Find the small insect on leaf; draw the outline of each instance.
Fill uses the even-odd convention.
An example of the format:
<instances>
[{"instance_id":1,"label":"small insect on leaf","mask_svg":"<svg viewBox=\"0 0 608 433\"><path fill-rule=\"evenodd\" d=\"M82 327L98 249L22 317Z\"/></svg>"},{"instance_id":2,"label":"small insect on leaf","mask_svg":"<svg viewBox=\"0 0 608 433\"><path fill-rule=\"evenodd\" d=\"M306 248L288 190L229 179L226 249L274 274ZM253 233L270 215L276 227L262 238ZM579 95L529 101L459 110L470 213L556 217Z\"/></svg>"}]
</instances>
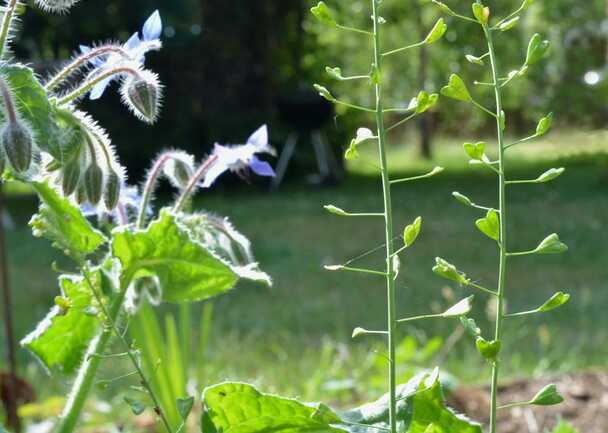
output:
<instances>
[{"instance_id":1,"label":"small insect on leaf","mask_svg":"<svg viewBox=\"0 0 608 433\"><path fill-rule=\"evenodd\" d=\"M134 415L140 415L144 412L145 408L145 404L140 401L126 396L125 395L124 400L130 407Z\"/></svg>"},{"instance_id":2,"label":"small insect on leaf","mask_svg":"<svg viewBox=\"0 0 608 433\"><path fill-rule=\"evenodd\" d=\"M548 50L550 43L548 40L543 40L539 33L535 33L532 37L529 43L527 51L527 55L525 65L532 65L537 63L541 60Z\"/></svg>"},{"instance_id":3,"label":"small insect on leaf","mask_svg":"<svg viewBox=\"0 0 608 433\"><path fill-rule=\"evenodd\" d=\"M454 99L466 102L472 101L471 96L462 78L455 74L451 74L448 84L441 89L441 95Z\"/></svg>"},{"instance_id":4,"label":"small insect on leaf","mask_svg":"<svg viewBox=\"0 0 608 433\"><path fill-rule=\"evenodd\" d=\"M550 129L552 125L553 115L553 113L549 113L548 115L540 119L540 120L537 126L536 133L537 136L541 136L546 134Z\"/></svg>"},{"instance_id":5,"label":"small insect on leaf","mask_svg":"<svg viewBox=\"0 0 608 433\"><path fill-rule=\"evenodd\" d=\"M529 402L531 405L546 406L556 405L562 403L564 399L557 389L555 384L549 384L539 391Z\"/></svg>"},{"instance_id":6,"label":"small insect on leaf","mask_svg":"<svg viewBox=\"0 0 608 433\"><path fill-rule=\"evenodd\" d=\"M479 219L476 221L476 225L479 230L488 237L497 241L499 241L500 235L500 223L498 213L494 209L490 209L487 213L485 218Z\"/></svg>"},{"instance_id":7,"label":"small insect on leaf","mask_svg":"<svg viewBox=\"0 0 608 433\"><path fill-rule=\"evenodd\" d=\"M464 143L463 146L465 152L471 159L476 160L482 160L485 153L486 142L478 142L476 143Z\"/></svg>"},{"instance_id":8,"label":"small insect on leaf","mask_svg":"<svg viewBox=\"0 0 608 433\"><path fill-rule=\"evenodd\" d=\"M432 44L442 38L446 31L447 27L443 18L440 18L435 24L434 26L427 36L424 41L427 44Z\"/></svg>"},{"instance_id":9,"label":"small insect on leaf","mask_svg":"<svg viewBox=\"0 0 608 433\"><path fill-rule=\"evenodd\" d=\"M189 396L184 398L177 398L176 403L178 411L182 420L186 420L192 410L194 403L194 397Z\"/></svg>"},{"instance_id":10,"label":"small insect on leaf","mask_svg":"<svg viewBox=\"0 0 608 433\"><path fill-rule=\"evenodd\" d=\"M422 217L417 217L413 223L405 227L403 236L404 240L404 246L409 247L414 243L418 237L420 233L422 225Z\"/></svg>"},{"instance_id":11,"label":"small insect on leaf","mask_svg":"<svg viewBox=\"0 0 608 433\"><path fill-rule=\"evenodd\" d=\"M469 296L451 307L442 314L443 317L447 318L464 316L469 313L472 309L472 302L475 296Z\"/></svg>"},{"instance_id":12,"label":"small insect on leaf","mask_svg":"<svg viewBox=\"0 0 608 433\"><path fill-rule=\"evenodd\" d=\"M537 178L535 182L539 183L543 183L551 181L555 179L563 174L565 170L566 169L562 167L560 168L552 168L548 170L542 174Z\"/></svg>"},{"instance_id":13,"label":"small insect on leaf","mask_svg":"<svg viewBox=\"0 0 608 433\"><path fill-rule=\"evenodd\" d=\"M336 26L337 24L330 9L328 7L323 1L320 1L317 6L311 8L311 13L321 22L327 25L332 26Z\"/></svg>"},{"instance_id":14,"label":"small insect on leaf","mask_svg":"<svg viewBox=\"0 0 608 433\"><path fill-rule=\"evenodd\" d=\"M469 283L468 279L464 273L459 271L456 267L445 260L437 256L436 260L436 264L432 269L434 273L440 276L449 280L455 281L461 285L465 285Z\"/></svg>"},{"instance_id":15,"label":"small insect on leaf","mask_svg":"<svg viewBox=\"0 0 608 433\"><path fill-rule=\"evenodd\" d=\"M545 238L538 246L535 250L535 253L540 254L558 254L563 253L568 251L567 245L562 242L557 234L553 233Z\"/></svg>"},{"instance_id":16,"label":"small insect on leaf","mask_svg":"<svg viewBox=\"0 0 608 433\"><path fill-rule=\"evenodd\" d=\"M555 309L567 303L570 299L570 295L561 291L556 293L548 300L541 306L538 309L539 312L547 312Z\"/></svg>"},{"instance_id":17,"label":"small insect on leaf","mask_svg":"<svg viewBox=\"0 0 608 433\"><path fill-rule=\"evenodd\" d=\"M499 340L489 341L485 340L483 337L479 336L476 340L476 346L479 352L485 359L493 361L496 360L501 348L501 343Z\"/></svg>"}]
</instances>

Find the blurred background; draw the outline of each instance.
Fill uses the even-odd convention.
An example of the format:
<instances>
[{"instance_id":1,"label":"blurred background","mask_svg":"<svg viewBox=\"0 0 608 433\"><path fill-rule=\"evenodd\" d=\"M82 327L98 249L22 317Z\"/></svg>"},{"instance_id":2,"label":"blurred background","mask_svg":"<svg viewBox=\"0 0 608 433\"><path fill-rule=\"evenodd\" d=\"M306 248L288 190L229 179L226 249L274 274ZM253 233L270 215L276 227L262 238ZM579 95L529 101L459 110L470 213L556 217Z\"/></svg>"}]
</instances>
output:
<instances>
[{"instance_id":1,"label":"blurred background","mask_svg":"<svg viewBox=\"0 0 608 433\"><path fill-rule=\"evenodd\" d=\"M349 209L374 210L382 206L373 148L364 148L359 160L344 165L341 155L358 127L371 125L372 119L351 110L327 107L310 89L313 83L327 85L336 96L363 105L373 104L372 88L364 81L335 84L325 73L325 66L339 66L349 76L369 73L372 49L359 36L322 26L309 13L312 0L129 0L83 0L67 15L51 16L29 7L16 40L15 56L44 76L59 66L82 45L111 40L126 41L157 8L164 22L162 51L148 55L147 66L157 72L166 88L161 120L151 128L137 121L124 110L117 91L106 92L102 100L84 105L109 132L133 184L141 181L151 159L165 147L182 148L202 158L215 143L240 143L263 122L269 125L273 143L287 162L284 180L279 186L255 178L250 185L229 177L212 192L199 195L199 206L229 217L253 242L257 258L276 281L272 289L244 285L223 298L189 308L167 308L141 319L141 330L155 330L138 341L158 342L150 356L166 357L166 364L175 364L163 341L177 335L182 343L181 372L167 371L165 380L192 391L224 379L252 380L267 389L309 399L347 404L378 395L385 387L382 343L371 338L352 342L349 335L355 326L382 327L385 307L383 285L371 278L324 272L321 265L342 262L378 247L384 235L380 226L328 216L321 207L328 202ZM527 250L549 233L558 232L571 249L568 255L514 260L509 285L512 312L537 306L557 290L569 290L573 296L571 304L552 315L512 322L504 371L510 378L552 375L605 368L608 357L608 330L603 323L607 303L608 127L608 1L537 0L515 30L501 35L497 48L503 72L522 66L529 37L538 31L552 42L550 55L507 89L506 109L510 139L531 135L539 118L554 111L556 127L550 135L510 152L509 169L514 177L530 178L553 166L567 167L566 174L554 183L511 190L512 245ZM496 188L493 176L468 165L461 143L486 138L492 148L493 123L467 105L442 98L434 111L390 137L390 165L396 175L417 174L440 164L448 169L441 177L396 190L397 223L402 227L420 214L425 220L423 239L405 261L398 302L403 315L438 311L467 293L436 278L431 271L435 255L444 257L489 286L496 278L496 253L472 225L478 215L450 199L455 189L486 205L496 205ZM46 241L34 239L26 223L36 208L36 198L17 188L7 199L6 224L10 281L14 290L15 336L22 339L45 314L57 293L55 275L48 266L60 256ZM392 106L403 106L422 89L437 93L454 71L468 82L488 80L483 69L466 62L464 55L485 53L481 34L450 18L445 38L428 49L414 50L387 62L387 99ZM430 322L415 328L404 328L399 358L403 380L422 367L439 364L458 382L469 386L485 382L486 368L455 322ZM436 8L426 0L384 0L385 46L394 48L422 40L439 17ZM23 416L36 420L58 412L70 378L48 375L25 351L18 351L19 374L30 384ZM328 0L340 22L364 29L370 25L369 0ZM520 0L487 1L495 14L505 15L519 6ZM487 328L492 307L480 296L476 301L477 320ZM123 400L116 393L125 383L99 390L99 401ZM491 92L470 85L478 101L492 107ZM104 374L117 377L126 367L119 361L106 363ZM468 14L469 2L452 0L449 6ZM108 407L92 406L90 412L105 421ZM6 355L4 333L0 338L1 370ZM379 263L382 256L370 254L363 261Z\"/></svg>"}]
</instances>

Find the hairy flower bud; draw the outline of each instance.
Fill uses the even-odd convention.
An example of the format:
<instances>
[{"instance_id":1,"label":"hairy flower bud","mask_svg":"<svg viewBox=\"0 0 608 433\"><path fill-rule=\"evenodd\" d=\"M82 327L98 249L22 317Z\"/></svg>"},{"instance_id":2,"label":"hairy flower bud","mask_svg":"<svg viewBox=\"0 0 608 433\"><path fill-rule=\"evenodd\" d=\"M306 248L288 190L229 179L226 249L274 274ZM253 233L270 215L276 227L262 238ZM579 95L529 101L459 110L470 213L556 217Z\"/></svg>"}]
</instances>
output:
<instances>
[{"instance_id":1,"label":"hairy flower bud","mask_svg":"<svg viewBox=\"0 0 608 433\"><path fill-rule=\"evenodd\" d=\"M98 204L101 199L102 195L103 187L103 171L95 161L86 169L84 177L84 183L87 197L89 202L94 205Z\"/></svg>"},{"instance_id":2,"label":"hairy flower bud","mask_svg":"<svg viewBox=\"0 0 608 433\"><path fill-rule=\"evenodd\" d=\"M105 205L108 210L113 210L117 205L120 197L121 181L119 175L113 170L111 170L108 176L105 187L104 194L104 201Z\"/></svg>"},{"instance_id":3,"label":"hairy flower bud","mask_svg":"<svg viewBox=\"0 0 608 433\"><path fill-rule=\"evenodd\" d=\"M23 172L29 169L32 161L32 154L33 140L30 131L19 121L8 122L1 134L1 142L11 165L16 172Z\"/></svg>"},{"instance_id":4,"label":"hairy flower bud","mask_svg":"<svg viewBox=\"0 0 608 433\"><path fill-rule=\"evenodd\" d=\"M194 162L194 157L184 152L178 151L171 151L169 160L163 165L163 172L174 187L181 189L185 188L188 184L195 171Z\"/></svg>"},{"instance_id":5,"label":"hairy flower bud","mask_svg":"<svg viewBox=\"0 0 608 433\"><path fill-rule=\"evenodd\" d=\"M0 145L0 175L1 177L4 172L6 167L6 158L5 153L2 147Z\"/></svg>"},{"instance_id":6,"label":"hairy flower bud","mask_svg":"<svg viewBox=\"0 0 608 433\"><path fill-rule=\"evenodd\" d=\"M148 71L141 71L138 77L130 77L125 80L121 89L123 101L133 112L139 118L143 121L151 124L155 122L158 116L162 94L161 87L155 74Z\"/></svg>"},{"instance_id":7,"label":"hairy flower bud","mask_svg":"<svg viewBox=\"0 0 608 433\"><path fill-rule=\"evenodd\" d=\"M81 205L85 204L87 200L87 196L85 184L82 180L78 185L75 196L77 204Z\"/></svg>"},{"instance_id":8,"label":"hairy flower bud","mask_svg":"<svg viewBox=\"0 0 608 433\"><path fill-rule=\"evenodd\" d=\"M35 0L38 7L45 11L51 12L62 13L66 11L80 0Z\"/></svg>"},{"instance_id":9,"label":"hairy flower bud","mask_svg":"<svg viewBox=\"0 0 608 433\"><path fill-rule=\"evenodd\" d=\"M70 195L75 191L78 186L81 172L79 159L76 157L70 160L64 167L62 174L62 187L63 193L66 197Z\"/></svg>"}]
</instances>

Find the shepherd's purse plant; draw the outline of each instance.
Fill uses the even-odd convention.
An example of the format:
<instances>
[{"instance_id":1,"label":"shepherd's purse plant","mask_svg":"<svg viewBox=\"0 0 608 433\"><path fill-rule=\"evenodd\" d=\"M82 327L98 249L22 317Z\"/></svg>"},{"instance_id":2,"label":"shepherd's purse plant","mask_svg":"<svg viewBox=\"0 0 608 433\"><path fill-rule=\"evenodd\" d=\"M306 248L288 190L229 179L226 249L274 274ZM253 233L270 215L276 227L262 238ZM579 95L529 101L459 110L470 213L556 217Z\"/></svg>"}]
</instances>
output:
<instances>
[{"instance_id":1,"label":"shepherd's purse plant","mask_svg":"<svg viewBox=\"0 0 608 433\"><path fill-rule=\"evenodd\" d=\"M489 81L476 81L475 85L493 92L495 97L495 107L490 109L477 102L463 80L456 73L450 77L449 82L440 92L445 96L472 105L496 120L496 158L486 154L486 142L464 143L464 150L471 164L485 168L496 175L498 187L497 208L478 204L460 192L453 192L454 198L463 204L485 214L475 222L479 231L495 243L499 253L497 288L487 288L477 283L446 260L439 257L433 271L440 276L464 286L480 290L495 300L495 328L491 337L484 337L472 318L465 317L461 318L462 323L475 340L475 344L480 354L491 365L490 433L497 433L497 410L530 405L542 406L558 404L564 400L553 384L547 385L528 401L499 404L498 399L500 364L505 352L504 339L507 329L507 321L514 321L520 318L553 310L567 303L571 295L560 291L556 293L540 306L528 311L509 313L507 309L508 265L511 260L518 260L521 256L534 255L560 254L569 250L556 233L548 235L534 249L518 252L510 250L508 245L510 226L508 218L508 189L530 184L534 185L549 182L563 174L565 168L551 168L534 179L518 180L508 176L508 162L506 156L508 150L542 136L548 132L552 123L552 113L541 118L534 133L527 137L510 142L506 140L505 132L509 124L503 109L503 91L527 74L529 70L542 60L549 48L549 42L536 33L531 38L521 66L505 75L495 43L495 39L517 28L523 13L533 4L535 0L523 0L519 8L503 17L494 18L492 9L478 1L472 3L472 16L461 15L441 1L432 1L447 15L479 27L487 45L487 52L479 55L466 55L467 61L475 66L489 68Z\"/></svg>"}]
</instances>

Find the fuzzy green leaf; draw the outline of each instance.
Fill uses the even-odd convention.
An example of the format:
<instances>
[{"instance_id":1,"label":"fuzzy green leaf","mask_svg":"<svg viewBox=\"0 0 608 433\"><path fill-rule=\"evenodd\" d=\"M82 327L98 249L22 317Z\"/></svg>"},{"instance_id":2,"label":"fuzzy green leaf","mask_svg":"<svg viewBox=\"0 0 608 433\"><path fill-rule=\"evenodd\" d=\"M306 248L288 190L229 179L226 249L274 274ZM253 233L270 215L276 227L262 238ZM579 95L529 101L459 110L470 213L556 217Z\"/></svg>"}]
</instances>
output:
<instances>
[{"instance_id":1,"label":"fuzzy green leaf","mask_svg":"<svg viewBox=\"0 0 608 433\"><path fill-rule=\"evenodd\" d=\"M500 237L500 223L498 213L493 209L489 209L485 217L477 220L476 225L479 230L487 236L494 240L498 241Z\"/></svg>"},{"instance_id":2,"label":"fuzzy green leaf","mask_svg":"<svg viewBox=\"0 0 608 433\"><path fill-rule=\"evenodd\" d=\"M551 128L553 119L553 113L549 113L548 115L540 119L540 120L537 126L536 133L537 136L541 136L546 134Z\"/></svg>"},{"instance_id":3,"label":"fuzzy green leaf","mask_svg":"<svg viewBox=\"0 0 608 433\"><path fill-rule=\"evenodd\" d=\"M425 91L420 91L418 95L415 99L415 110L416 114L421 114L427 111L435 106L439 98L438 94L429 94Z\"/></svg>"},{"instance_id":4,"label":"fuzzy green leaf","mask_svg":"<svg viewBox=\"0 0 608 433\"><path fill-rule=\"evenodd\" d=\"M441 89L441 95L454 99L466 102L471 102L472 100L471 96L465 84L461 78L455 74L451 74L448 84Z\"/></svg>"},{"instance_id":5,"label":"fuzzy green leaf","mask_svg":"<svg viewBox=\"0 0 608 433\"><path fill-rule=\"evenodd\" d=\"M64 302L60 305L55 305L48 314L38 325L35 330L28 335L21 341L21 345L31 351L43 364L48 370L58 370L66 374L71 374L75 372L81 363L85 352L90 342L98 332L100 325L98 318L93 315L87 313L87 309L93 307L94 297L85 279L81 277L63 275L58 279L62 294L61 298ZM97 289L101 288L102 278L101 270L91 274L90 278Z\"/></svg>"},{"instance_id":6,"label":"fuzzy green leaf","mask_svg":"<svg viewBox=\"0 0 608 433\"><path fill-rule=\"evenodd\" d=\"M159 279L162 292L162 299L167 302L183 302L204 300L232 289L240 276L247 277L246 270L233 266L210 251L193 237L187 227L177 221L176 217L168 209L164 209L157 220L153 221L146 230L132 232L127 229L118 229L113 233L112 246L113 255L120 260L124 277L130 281L139 273L156 275Z\"/></svg>"},{"instance_id":7,"label":"fuzzy green leaf","mask_svg":"<svg viewBox=\"0 0 608 433\"><path fill-rule=\"evenodd\" d=\"M547 406L556 405L561 403L565 400L560 394L554 384L549 384L539 391L533 398L530 402L531 405Z\"/></svg>"},{"instance_id":8,"label":"fuzzy green leaf","mask_svg":"<svg viewBox=\"0 0 608 433\"><path fill-rule=\"evenodd\" d=\"M62 250L67 255L79 262L88 255L96 251L106 240L103 234L94 228L82 214L80 210L71 203L68 199L63 197L46 182L33 182L32 185L40 197L41 203L38 213L31 218L30 223L34 236L45 237L51 240L54 246Z\"/></svg>"},{"instance_id":9,"label":"fuzzy green leaf","mask_svg":"<svg viewBox=\"0 0 608 433\"><path fill-rule=\"evenodd\" d=\"M203 431L207 433L265 433L269 432L298 433L322 432L327 433L344 433L345 430L332 426L341 422L340 418L326 406L319 404L305 404L295 400L262 393L251 385L240 383L232 383L228 382L206 388L203 394L205 409L202 420Z\"/></svg>"},{"instance_id":10,"label":"fuzzy green leaf","mask_svg":"<svg viewBox=\"0 0 608 433\"><path fill-rule=\"evenodd\" d=\"M476 143L464 143L463 146L465 152L471 159L476 160L482 160L485 153L486 142L478 142Z\"/></svg>"},{"instance_id":11,"label":"fuzzy green leaf","mask_svg":"<svg viewBox=\"0 0 608 433\"><path fill-rule=\"evenodd\" d=\"M422 217L417 217L413 223L405 227L403 236L404 240L404 246L409 247L414 243L418 237L420 233L422 225Z\"/></svg>"}]
</instances>

